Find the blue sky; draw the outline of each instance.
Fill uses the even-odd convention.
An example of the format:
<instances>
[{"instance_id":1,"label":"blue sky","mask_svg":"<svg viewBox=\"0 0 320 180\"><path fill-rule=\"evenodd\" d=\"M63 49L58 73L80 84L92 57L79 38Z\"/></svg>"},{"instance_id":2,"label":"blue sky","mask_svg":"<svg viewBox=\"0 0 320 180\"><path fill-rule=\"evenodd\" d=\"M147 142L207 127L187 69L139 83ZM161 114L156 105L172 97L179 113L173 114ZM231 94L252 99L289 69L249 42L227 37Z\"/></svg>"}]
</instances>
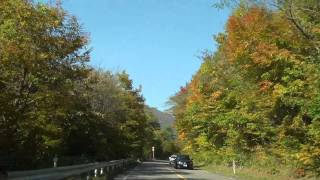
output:
<instances>
[{"instance_id":1,"label":"blue sky","mask_svg":"<svg viewBox=\"0 0 320 180\"><path fill-rule=\"evenodd\" d=\"M167 109L166 102L169 97L179 90L179 87L183 85L190 80L201 64L201 60L198 58L204 50L215 51L215 43L212 36L223 31L229 14L228 8L223 10L212 7L216 0L63 0L63 6L70 14L75 15L83 26L85 32L89 32L91 41L90 46L93 50L91 54L91 65L113 71L127 70L133 80L136 87L142 84L142 92L147 104L158 109L163 110Z\"/></svg>"}]
</instances>

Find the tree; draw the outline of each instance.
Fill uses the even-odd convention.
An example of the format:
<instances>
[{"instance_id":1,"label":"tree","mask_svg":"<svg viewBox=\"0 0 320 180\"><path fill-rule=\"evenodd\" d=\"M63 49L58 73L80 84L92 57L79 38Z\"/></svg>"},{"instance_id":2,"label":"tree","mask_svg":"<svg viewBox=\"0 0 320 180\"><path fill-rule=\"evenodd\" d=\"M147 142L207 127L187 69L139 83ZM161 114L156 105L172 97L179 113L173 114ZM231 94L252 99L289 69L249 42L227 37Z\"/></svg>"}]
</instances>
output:
<instances>
[{"instance_id":1,"label":"tree","mask_svg":"<svg viewBox=\"0 0 320 180\"><path fill-rule=\"evenodd\" d=\"M318 59L316 31L310 31L317 28L317 20L312 19L318 15L303 11L314 10L318 7L313 0L305 4L296 2L295 7L295 15L294 22L288 16L288 1L277 1L278 8L275 9L258 1L241 1L246 3L240 3L228 20L225 32L215 37L219 47L216 53L204 55L201 67L184 89L171 98L173 106L172 110L177 119L176 124L183 150L190 153L215 155L211 159L217 163L228 163L233 159L247 166L251 165L251 161L257 161L264 166L272 160L276 165L280 162L289 162L295 165L291 168L302 169L316 173L319 166L318 149L314 144L318 145L318 105L317 100L319 92ZM297 21L309 35L304 34L296 25Z\"/></svg>"},{"instance_id":2,"label":"tree","mask_svg":"<svg viewBox=\"0 0 320 180\"><path fill-rule=\"evenodd\" d=\"M103 70L96 70L88 66L90 50L87 49L88 38L78 23L76 18L66 13L59 5L55 6L26 0L2 0L0 4L0 128L0 163L7 163L10 169L30 169L47 167L51 166L53 157L58 154L59 160L59 165L68 165L93 161L103 161L131 157L140 157L145 156L144 149L150 146L154 141L156 124L145 110L145 103L141 91L141 87L137 89L133 87L133 82L127 73L113 73Z\"/></svg>"},{"instance_id":3,"label":"tree","mask_svg":"<svg viewBox=\"0 0 320 180\"><path fill-rule=\"evenodd\" d=\"M47 155L56 151L56 148L60 142L61 125L69 109L73 107L72 99L74 98L73 89L75 82L86 78L89 69L86 64L89 58L88 51L86 47L87 41L87 37L82 31L75 18L66 14L60 7L53 7L42 4L34 4L25 0L5 0L0 2L1 21L0 24L0 71L1 75L0 80L0 89L1 93L0 97L1 137L1 157L7 157L14 161L14 164L24 167L34 167L40 160L45 159Z\"/></svg>"}]
</instances>

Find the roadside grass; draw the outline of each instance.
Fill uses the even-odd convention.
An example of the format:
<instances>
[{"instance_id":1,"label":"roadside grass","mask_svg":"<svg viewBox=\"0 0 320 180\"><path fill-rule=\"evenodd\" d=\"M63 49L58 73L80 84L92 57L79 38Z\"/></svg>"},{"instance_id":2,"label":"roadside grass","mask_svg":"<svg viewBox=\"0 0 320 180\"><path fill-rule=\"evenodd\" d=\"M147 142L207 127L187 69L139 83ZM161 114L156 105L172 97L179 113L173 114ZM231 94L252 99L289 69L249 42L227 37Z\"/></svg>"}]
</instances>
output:
<instances>
[{"instance_id":1,"label":"roadside grass","mask_svg":"<svg viewBox=\"0 0 320 180\"><path fill-rule=\"evenodd\" d=\"M202 169L218 174L219 174L230 177L234 177L235 179L242 180L295 180L298 178L294 178L291 174L293 174L291 170L286 168L279 167L276 174L272 174L271 172L266 169L248 168L240 168L236 169L236 173L234 176L233 172L232 167L226 167L226 166L210 164L210 165L203 166ZM299 178L299 180L319 180L319 178L311 177L302 177L304 178Z\"/></svg>"}]
</instances>

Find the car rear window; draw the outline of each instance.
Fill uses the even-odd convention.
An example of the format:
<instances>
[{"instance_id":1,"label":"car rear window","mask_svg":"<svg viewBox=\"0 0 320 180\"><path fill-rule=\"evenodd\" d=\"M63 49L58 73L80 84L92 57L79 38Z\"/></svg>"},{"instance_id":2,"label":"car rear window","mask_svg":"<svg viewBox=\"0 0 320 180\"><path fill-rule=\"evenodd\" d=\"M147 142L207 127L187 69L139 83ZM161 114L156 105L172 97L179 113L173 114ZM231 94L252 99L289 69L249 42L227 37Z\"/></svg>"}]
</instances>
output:
<instances>
[{"instance_id":1,"label":"car rear window","mask_svg":"<svg viewBox=\"0 0 320 180\"><path fill-rule=\"evenodd\" d=\"M179 160L190 160L189 156L187 155L181 155L177 157Z\"/></svg>"}]
</instances>

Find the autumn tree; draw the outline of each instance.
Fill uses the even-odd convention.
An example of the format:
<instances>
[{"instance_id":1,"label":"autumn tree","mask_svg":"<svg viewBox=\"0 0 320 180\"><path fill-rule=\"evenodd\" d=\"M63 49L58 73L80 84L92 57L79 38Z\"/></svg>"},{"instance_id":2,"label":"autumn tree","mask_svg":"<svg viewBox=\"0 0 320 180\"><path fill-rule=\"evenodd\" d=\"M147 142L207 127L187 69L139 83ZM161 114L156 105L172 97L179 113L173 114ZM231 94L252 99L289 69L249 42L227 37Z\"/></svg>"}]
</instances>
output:
<instances>
[{"instance_id":1,"label":"autumn tree","mask_svg":"<svg viewBox=\"0 0 320 180\"><path fill-rule=\"evenodd\" d=\"M155 123L144 110L145 104L140 88L134 88L133 83L126 72L116 73L92 68L87 63L90 59L89 55L90 51L87 47L88 39L87 34L83 31L76 18L65 12L61 6L54 6L42 3L37 3L27 0L2 0L0 4L0 130L0 164L7 164L9 169L27 169L51 167L53 157L58 154L59 160L59 165L69 165L77 163L86 163L92 161L103 161L131 157L144 157L144 148L151 145L155 136L153 129Z\"/></svg>"},{"instance_id":2,"label":"autumn tree","mask_svg":"<svg viewBox=\"0 0 320 180\"><path fill-rule=\"evenodd\" d=\"M319 88L319 74L317 29L319 24L315 18L317 14L309 13L317 9L318 5L314 0L304 4L297 2L290 11L288 3L294 1L276 1L277 8L270 8L269 4L260 4L256 1L251 1L246 4L240 4L229 18L225 32L220 34L215 37L218 44L218 50L212 54L205 54L202 65L184 91L186 95L181 99L182 90L171 98L173 105L173 112L177 117L176 123L180 139L186 152L196 153L198 158L202 155L208 156L207 152L216 158L210 159L216 163L227 163L234 159L239 163L249 166L256 161L256 165L266 166L271 162L278 165L289 166L294 169L304 169L305 171L316 172L319 167L318 135L319 129L317 116ZM295 13L294 21L287 15L292 9ZM203 157L202 160L208 159L210 157Z\"/></svg>"},{"instance_id":3,"label":"autumn tree","mask_svg":"<svg viewBox=\"0 0 320 180\"><path fill-rule=\"evenodd\" d=\"M74 83L80 80L86 78L88 69L85 63L88 61L88 50L86 49L87 37L82 31L75 18L66 14L60 7L53 7L41 4L33 4L28 1L22 0L5 0L0 2L0 9L1 15L0 24L0 71L1 75L0 80L1 98L0 96L1 136L1 157L10 157L16 163L21 165L26 163L30 166L35 165L35 162L44 158L48 151L53 153L57 144L61 143L59 135L61 131L60 127L69 109L73 107L74 90Z\"/></svg>"}]
</instances>

